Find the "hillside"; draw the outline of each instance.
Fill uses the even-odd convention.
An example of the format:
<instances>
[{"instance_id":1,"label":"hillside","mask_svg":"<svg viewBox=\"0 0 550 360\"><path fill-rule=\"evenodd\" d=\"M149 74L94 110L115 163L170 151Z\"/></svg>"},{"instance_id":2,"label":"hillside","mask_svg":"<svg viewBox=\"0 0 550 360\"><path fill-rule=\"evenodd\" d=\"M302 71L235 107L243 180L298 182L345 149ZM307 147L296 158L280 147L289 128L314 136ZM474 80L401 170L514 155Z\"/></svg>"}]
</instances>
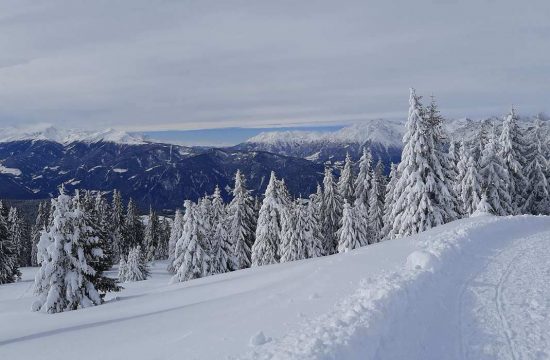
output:
<instances>
[{"instance_id":1,"label":"hillside","mask_svg":"<svg viewBox=\"0 0 550 360\"><path fill-rule=\"evenodd\" d=\"M106 304L97 307L51 315L31 312L33 268L26 268L22 282L0 286L0 358L13 360L34 358L123 359L222 359L228 357L250 359L376 359L545 358L550 355L550 330L546 316L550 310L550 273L549 256L550 218L529 216L507 217L488 216L460 220L428 231L419 235L369 246L344 254L244 270L172 285L161 261L156 264L151 280L125 285L126 289L117 295L111 295Z\"/></svg>"}]
</instances>

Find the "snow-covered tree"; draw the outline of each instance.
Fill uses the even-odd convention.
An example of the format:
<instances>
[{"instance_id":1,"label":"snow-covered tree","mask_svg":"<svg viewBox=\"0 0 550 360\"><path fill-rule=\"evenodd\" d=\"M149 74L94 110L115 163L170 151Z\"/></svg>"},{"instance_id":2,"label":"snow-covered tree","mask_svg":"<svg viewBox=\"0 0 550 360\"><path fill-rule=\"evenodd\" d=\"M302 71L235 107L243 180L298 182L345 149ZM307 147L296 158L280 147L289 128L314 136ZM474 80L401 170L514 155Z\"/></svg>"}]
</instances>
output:
<instances>
[{"instance_id":1,"label":"snow-covered tree","mask_svg":"<svg viewBox=\"0 0 550 360\"><path fill-rule=\"evenodd\" d=\"M489 205L487 194L483 193L477 205L475 211L469 216L481 216L489 214L494 214L494 211L490 204Z\"/></svg>"},{"instance_id":2,"label":"snow-covered tree","mask_svg":"<svg viewBox=\"0 0 550 360\"><path fill-rule=\"evenodd\" d=\"M111 226L112 246L113 258L114 260L118 259L122 256L122 252L124 248L123 243L123 236L125 215L123 206L122 201L121 193L115 189L113 191L113 195L111 207Z\"/></svg>"},{"instance_id":3,"label":"snow-covered tree","mask_svg":"<svg viewBox=\"0 0 550 360\"><path fill-rule=\"evenodd\" d=\"M173 223L171 229L168 248L168 254L169 252L167 271L170 273L174 274L175 272L174 264L173 264L175 257L175 249L177 241L182 237L183 229L183 216L180 210L177 208L175 215Z\"/></svg>"},{"instance_id":4,"label":"snow-covered tree","mask_svg":"<svg viewBox=\"0 0 550 360\"><path fill-rule=\"evenodd\" d=\"M218 219L213 236L213 244L214 244L212 256L211 273L213 274L224 273L230 271L235 263L232 257L233 255L233 249L230 237L227 231L227 219L223 216Z\"/></svg>"},{"instance_id":5,"label":"snow-covered tree","mask_svg":"<svg viewBox=\"0 0 550 360\"><path fill-rule=\"evenodd\" d=\"M467 161L465 171L462 177L460 186L461 194L460 192L461 206L464 215L468 216L475 212L480 201L482 193L482 188L483 180L478 171L478 166L475 161L473 156L470 156Z\"/></svg>"},{"instance_id":6,"label":"snow-covered tree","mask_svg":"<svg viewBox=\"0 0 550 360\"><path fill-rule=\"evenodd\" d=\"M373 172L370 189L369 197L368 220L367 235L369 244L380 242L382 238L384 208L384 201L385 193L384 191L385 181L383 173L383 163L379 160Z\"/></svg>"},{"instance_id":7,"label":"snow-covered tree","mask_svg":"<svg viewBox=\"0 0 550 360\"><path fill-rule=\"evenodd\" d=\"M6 217L7 215L6 211L2 203L0 201L0 284L12 283L18 279L21 275L18 269L18 258L17 247L9 233L8 224Z\"/></svg>"},{"instance_id":8,"label":"snow-covered tree","mask_svg":"<svg viewBox=\"0 0 550 360\"><path fill-rule=\"evenodd\" d=\"M513 213L516 214L521 210L525 201L523 196L526 185L526 179L524 173L524 167L526 163L524 156L526 151L522 131L517 123L518 118L513 107L511 112L507 115L502 125L502 130L499 141L499 155L503 162L503 166L507 171L509 175L510 187L510 193L512 200L512 205Z\"/></svg>"},{"instance_id":9,"label":"snow-covered tree","mask_svg":"<svg viewBox=\"0 0 550 360\"><path fill-rule=\"evenodd\" d=\"M148 219L144 232L144 238L145 254L147 261L151 261L155 260L155 256L159 245L160 235L161 230L160 227L160 221L158 216L156 212L151 208L150 209Z\"/></svg>"},{"instance_id":10,"label":"snow-covered tree","mask_svg":"<svg viewBox=\"0 0 550 360\"><path fill-rule=\"evenodd\" d=\"M28 250L24 232L24 225L23 221L19 215L18 209L12 206L9 210L7 221L8 229L9 236L11 237L11 242L14 244L18 258L17 262L19 266L24 266L26 262L26 257Z\"/></svg>"},{"instance_id":11,"label":"snow-covered tree","mask_svg":"<svg viewBox=\"0 0 550 360\"><path fill-rule=\"evenodd\" d=\"M122 253L128 253L130 249L142 245L144 241L144 231L142 222L140 219L138 210L133 200L131 198L128 203L126 215L124 220L123 235L123 240L121 245L121 249Z\"/></svg>"},{"instance_id":12,"label":"snow-covered tree","mask_svg":"<svg viewBox=\"0 0 550 360\"><path fill-rule=\"evenodd\" d=\"M389 236L391 238L411 235L445 223L456 218L456 205L447 185L447 177L438 154L436 139L438 135L433 125L426 116L425 111L420 103L420 97L411 89L409 102L410 106L406 132L404 136L404 146L402 154L402 160L398 167L399 178L395 186L391 215L392 225Z\"/></svg>"},{"instance_id":13,"label":"snow-covered tree","mask_svg":"<svg viewBox=\"0 0 550 360\"><path fill-rule=\"evenodd\" d=\"M366 239L362 239L359 235L357 229L357 219L353 207L346 201L344 201L343 212L341 226L337 233L339 241L338 246L338 252L341 253L349 251L360 247L366 245Z\"/></svg>"},{"instance_id":14,"label":"snow-covered tree","mask_svg":"<svg viewBox=\"0 0 550 360\"><path fill-rule=\"evenodd\" d=\"M390 167L389 180L386 186L385 192L384 209L383 222L384 226L382 232L382 238L388 238L393 225L393 220L391 217L394 206L394 200L395 188L397 183L398 177L398 173L397 164L391 162Z\"/></svg>"},{"instance_id":15,"label":"snow-covered tree","mask_svg":"<svg viewBox=\"0 0 550 360\"><path fill-rule=\"evenodd\" d=\"M170 221L166 218L159 218L159 229L158 244L155 252L154 259L157 260L164 260L168 259L169 255L168 249L170 236L171 232L171 228Z\"/></svg>"},{"instance_id":16,"label":"snow-covered tree","mask_svg":"<svg viewBox=\"0 0 550 360\"><path fill-rule=\"evenodd\" d=\"M282 229L282 238L279 250L281 262L286 262L298 260L305 258L304 236L305 230L305 217L300 207L304 206L300 203L301 199L298 199L298 202L294 203L286 210L286 214L283 214L281 227Z\"/></svg>"},{"instance_id":17,"label":"snow-covered tree","mask_svg":"<svg viewBox=\"0 0 550 360\"><path fill-rule=\"evenodd\" d=\"M344 166L341 172L337 187L341 198L347 200L351 204L353 204L355 200L355 182L352 169L352 160L348 152L346 155Z\"/></svg>"},{"instance_id":18,"label":"snow-covered tree","mask_svg":"<svg viewBox=\"0 0 550 360\"><path fill-rule=\"evenodd\" d=\"M368 197L370 190L372 170L372 156L369 148L366 145L363 149L363 153L360 159L359 164L359 171L358 175L355 180L355 204L356 208L359 204L363 204L367 209L369 205Z\"/></svg>"},{"instance_id":19,"label":"snow-covered tree","mask_svg":"<svg viewBox=\"0 0 550 360\"><path fill-rule=\"evenodd\" d=\"M118 271L118 275L117 277L119 282L125 282L128 275L128 268L127 263L125 259L125 256L121 256L120 259Z\"/></svg>"},{"instance_id":20,"label":"snow-covered tree","mask_svg":"<svg viewBox=\"0 0 550 360\"><path fill-rule=\"evenodd\" d=\"M233 198L227 207L227 228L230 242L233 249L232 257L233 263L230 270L236 270L250 267L252 261L251 256L251 248L255 242L256 222L256 218L253 199L249 191L246 187L246 182L243 174L238 170L235 176L235 185L233 191Z\"/></svg>"},{"instance_id":21,"label":"snow-covered tree","mask_svg":"<svg viewBox=\"0 0 550 360\"><path fill-rule=\"evenodd\" d=\"M310 200L307 204L305 223L305 227L306 231L305 235L304 244L306 254L306 258L311 258L323 256L325 251L323 237L321 231L320 218L321 212L319 207L319 203L315 203L315 198L318 194L310 196Z\"/></svg>"},{"instance_id":22,"label":"snow-covered tree","mask_svg":"<svg viewBox=\"0 0 550 360\"><path fill-rule=\"evenodd\" d=\"M91 230L87 224L83 210L73 202L69 196L64 194L63 189L57 199L52 200L52 208L53 220L49 229L43 232L38 247L41 266L35 278L35 290L39 298L33 305L33 310L50 313L54 313L77 309L79 307L87 307L100 304L102 299L92 280L96 273L92 264L103 256L102 250L97 246L98 238L92 235Z\"/></svg>"},{"instance_id":23,"label":"snow-covered tree","mask_svg":"<svg viewBox=\"0 0 550 360\"><path fill-rule=\"evenodd\" d=\"M510 195L511 182L509 172L504 166L502 158L499 154L496 142L494 129L489 136L488 142L483 150L479 164L480 170L479 172L483 181L482 189L486 196L488 202L496 215L508 215L514 213L512 199Z\"/></svg>"},{"instance_id":24,"label":"snow-covered tree","mask_svg":"<svg viewBox=\"0 0 550 360\"><path fill-rule=\"evenodd\" d=\"M336 253L338 246L338 237L337 233L342 215L343 200L338 192L337 187L334 181L332 171L330 168L326 168L323 183L323 211L322 218L323 232L325 239L325 254L328 255Z\"/></svg>"},{"instance_id":25,"label":"snow-covered tree","mask_svg":"<svg viewBox=\"0 0 550 360\"><path fill-rule=\"evenodd\" d=\"M252 248L252 266L258 266L267 265L279 262L279 247L281 243L281 206L278 189L278 180L272 171L269 183L267 187L259 214L256 231L256 240Z\"/></svg>"},{"instance_id":26,"label":"snow-covered tree","mask_svg":"<svg viewBox=\"0 0 550 360\"><path fill-rule=\"evenodd\" d=\"M176 253L178 256L175 260L174 265L179 265L176 269L176 273L172 279L172 282L181 282L202 277L209 275L210 269L210 258L207 249L206 240L206 227L203 218L200 217L200 211L197 205L190 205L186 201L186 213L184 217L184 229L182 237L176 245ZM179 256L178 249L181 249Z\"/></svg>"},{"instance_id":27,"label":"snow-covered tree","mask_svg":"<svg viewBox=\"0 0 550 360\"><path fill-rule=\"evenodd\" d=\"M149 270L146 257L147 257L141 250L141 246L138 245L137 247L133 248L129 251L128 258L126 265L125 273L124 282L133 282L145 280L149 277Z\"/></svg>"},{"instance_id":28,"label":"snow-covered tree","mask_svg":"<svg viewBox=\"0 0 550 360\"><path fill-rule=\"evenodd\" d=\"M50 218L49 209L49 202L40 202L39 205L37 217L31 231L31 243L32 241L31 250L31 266L37 266L41 264L37 256L38 250L37 246L41 236L41 232L46 229L49 223L49 216Z\"/></svg>"},{"instance_id":29,"label":"snow-covered tree","mask_svg":"<svg viewBox=\"0 0 550 360\"><path fill-rule=\"evenodd\" d=\"M526 166L527 185L524 192L525 203L523 207L523 212L537 215L542 214L546 215L550 214L550 188L546 174L549 168L548 160L546 157L547 151L547 142L542 132L542 124L540 118L537 118L534 126L529 135L529 149L527 157L527 168Z\"/></svg>"},{"instance_id":30,"label":"snow-covered tree","mask_svg":"<svg viewBox=\"0 0 550 360\"><path fill-rule=\"evenodd\" d=\"M458 197L459 201L459 206L458 210L459 216L469 215L469 212L466 212L464 205L464 200L463 196L464 192L463 185L465 184L464 180L468 170L468 166L469 158L472 157L472 164L477 167L477 162L474 155L471 155L465 143L461 142L458 151L456 166L456 171L457 175L454 184L454 190Z\"/></svg>"}]
</instances>

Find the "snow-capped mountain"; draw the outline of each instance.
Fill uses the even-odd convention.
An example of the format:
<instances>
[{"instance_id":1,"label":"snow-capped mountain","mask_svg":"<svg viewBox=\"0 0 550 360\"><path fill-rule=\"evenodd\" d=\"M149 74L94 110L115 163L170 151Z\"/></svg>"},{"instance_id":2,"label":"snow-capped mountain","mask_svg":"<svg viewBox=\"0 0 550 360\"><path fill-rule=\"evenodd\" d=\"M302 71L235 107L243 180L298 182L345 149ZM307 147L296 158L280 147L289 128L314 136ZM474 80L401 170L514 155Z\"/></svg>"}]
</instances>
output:
<instances>
[{"instance_id":1,"label":"snow-capped mountain","mask_svg":"<svg viewBox=\"0 0 550 360\"><path fill-rule=\"evenodd\" d=\"M7 142L27 140L39 140L50 141L65 144L76 142L80 142L93 143L102 141L123 144L145 144L146 142L142 136L130 134L123 131L112 129L108 129L101 131L89 131L60 129L48 124L40 124L38 125L23 127L9 127L0 129L0 142L4 143Z\"/></svg>"}]
</instances>

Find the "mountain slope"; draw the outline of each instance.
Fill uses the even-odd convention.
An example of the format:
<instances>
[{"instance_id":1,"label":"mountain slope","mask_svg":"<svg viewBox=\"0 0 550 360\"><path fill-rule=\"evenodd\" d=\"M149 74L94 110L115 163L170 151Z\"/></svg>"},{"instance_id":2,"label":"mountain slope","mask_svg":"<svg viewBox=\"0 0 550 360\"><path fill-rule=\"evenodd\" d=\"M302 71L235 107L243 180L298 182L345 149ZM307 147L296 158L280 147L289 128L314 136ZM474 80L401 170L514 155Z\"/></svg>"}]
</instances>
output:
<instances>
[{"instance_id":1,"label":"mountain slope","mask_svg":"<svg viewBox=\"0 0 550 360\"><path fill-rule=\"evenodd\" d=\"M546 315L549 311L550 251L546 241L550 235L550 217L519 216L515 217L480 217L456 221L416 236L365 247L345 254L244 270L172 285L162 263L157 263L150 280L125 285L126 289L101 306L54 315L37 314L29 310L33 300L30 280L35 269L25 269L23 282L0 286L0 323L11 325L0 327L0 358L25 359L36 357L51 358L62 352L64 357L84 359L179 359L223 359L228 357L254 359L364 359L397 358L420 359L501 358L546 358L550 342L550 330Z\"/></svg>"}]
</instances>

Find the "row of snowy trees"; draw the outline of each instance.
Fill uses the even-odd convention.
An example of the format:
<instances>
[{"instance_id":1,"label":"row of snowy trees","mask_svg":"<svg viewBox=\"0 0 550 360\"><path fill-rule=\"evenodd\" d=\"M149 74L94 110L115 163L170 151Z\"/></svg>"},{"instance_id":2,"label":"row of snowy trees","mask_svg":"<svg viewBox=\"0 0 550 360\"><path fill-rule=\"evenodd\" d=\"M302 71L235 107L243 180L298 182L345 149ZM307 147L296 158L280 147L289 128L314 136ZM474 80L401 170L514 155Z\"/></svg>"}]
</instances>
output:
<instances>
[{"instance_id":1,"label":"row of snowy trees","mask_svg":"<svg viewBox=\"0 0 550 360\"><path fill-rule=\"evenodd\" d=\"M0 204L0 284L10 283L16 281L20 276L19 267L22 266L30 265L31 249L28 226L20 215L17 208L12 207L8 210L1 201Z\"/></svg>"}]
</instances>

